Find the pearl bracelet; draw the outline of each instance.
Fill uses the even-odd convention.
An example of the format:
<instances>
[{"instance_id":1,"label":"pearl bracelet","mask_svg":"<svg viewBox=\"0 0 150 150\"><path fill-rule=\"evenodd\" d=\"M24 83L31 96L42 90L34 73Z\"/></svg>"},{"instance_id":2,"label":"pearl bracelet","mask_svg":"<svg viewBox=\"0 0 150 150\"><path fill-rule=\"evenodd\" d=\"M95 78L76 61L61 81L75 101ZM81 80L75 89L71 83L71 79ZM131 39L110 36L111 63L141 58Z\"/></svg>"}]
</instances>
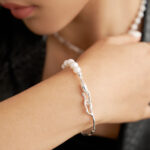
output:
<instances>
[{"instance_id":1,"label":"pearl bracelet","mask_svg":"<svg viewBox=\"0 0 150 150\"><path fill-rule=\"evenodd\" d=\"M62 69L66 69L64 68L69 67L73 70L73 72L79 76L81 83L82 97L83 95L84 100L84 104L86 111L87 114L91 116L93 121L93 125L92 129L90 133L81 132L82 135L86 135L91 136L96 130L95 123L95 119L92 109L91 95L87 87L87 86L84 81L83 78L82 74L81 69L78 64L77 62L76 62L72 59L67 59L69 60L65 60L63 64L61 66Z\"/></svg>"}]
</instances>

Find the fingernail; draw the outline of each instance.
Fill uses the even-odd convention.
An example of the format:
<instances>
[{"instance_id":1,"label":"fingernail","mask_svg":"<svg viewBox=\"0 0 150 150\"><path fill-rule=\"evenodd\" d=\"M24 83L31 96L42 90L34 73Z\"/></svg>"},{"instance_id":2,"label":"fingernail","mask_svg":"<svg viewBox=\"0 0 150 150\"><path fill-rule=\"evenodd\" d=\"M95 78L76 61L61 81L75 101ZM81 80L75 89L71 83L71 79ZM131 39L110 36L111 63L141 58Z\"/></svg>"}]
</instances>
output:
<instances>
[{"instance_id":1,"label":"fingernail","mask_svg":"<svg viewBox=\"0 0 150 150\"><path fill-rule=\"evenodd\" d=\"M141 32L137 31L130 30L129 33L131 35L135 37L136 38L141 38L142 34Z\"/></svg>"}]
</instances>

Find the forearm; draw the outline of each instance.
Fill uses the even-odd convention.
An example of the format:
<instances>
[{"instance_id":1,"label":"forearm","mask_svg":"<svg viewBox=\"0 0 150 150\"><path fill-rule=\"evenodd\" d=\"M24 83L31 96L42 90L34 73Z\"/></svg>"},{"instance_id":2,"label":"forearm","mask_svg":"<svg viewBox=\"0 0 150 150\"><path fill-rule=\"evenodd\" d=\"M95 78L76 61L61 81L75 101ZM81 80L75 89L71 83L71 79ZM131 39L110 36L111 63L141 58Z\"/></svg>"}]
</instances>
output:
<instances>
[{"instance_id":1,"label":"forearm","mask_svg":"<svg viewBox=\"0 0 150 150\"><path fill-rule=\"evenodd\" d=\"M89 127L89 121L90 117L86 114L83 105L82 97L80 94L79 84L72 71L64 70L56 75L28 89L19 94L8 99L0 103L0 149L7 150L41 150L46 150L51 149L59 145L74 135Z\"/></svg>"}]
</instances>

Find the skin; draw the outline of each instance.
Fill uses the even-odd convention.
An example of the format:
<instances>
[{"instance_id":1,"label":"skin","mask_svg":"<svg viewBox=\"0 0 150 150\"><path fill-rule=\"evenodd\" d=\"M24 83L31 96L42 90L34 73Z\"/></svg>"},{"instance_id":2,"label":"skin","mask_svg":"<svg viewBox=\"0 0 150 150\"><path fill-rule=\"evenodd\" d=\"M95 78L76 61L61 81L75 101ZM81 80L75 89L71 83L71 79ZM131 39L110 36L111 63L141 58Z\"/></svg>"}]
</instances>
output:
<instances>
[{"instance_id":1,"label":"skin","mask_svg":"<svg viewBox=\"0 0 150 150\"><path fill-rule=\"evenodd\" d=\"M91 6L94 1L71 1L69 7L66 7L67 1L53 1L49 0L45 1L37 0L33 1L22 0L14 1L10 1L25 5L37 5L36 11L30 17L23 20L30 30L38 34L48 34L47 47L47 55L43 77L44 81L33 87L15 96L0 103L0 120L4 120L0 124L0 141L1 149L9 150L24 149L33 150L52 149L59 145L76 134L89 127L89 116L87 116L81 107L81 95L79 94L78 83L76 79L70 70L66 70L59 72L60 63L66 58L75 57L83 70L84 77L92 94L93 100L93 108L97 125L137 121L143 119L150 118L150 108L148 105L150 97L149 91L150 87L150 57L149 53L150 47L147 43L139 43L139 39L126 35L111 37L107 36L124 33L128 30L129 24L133 19L139 6L139 1L134 1L134 6L132 1L115 0L116 4L112 9L110 4L114 4L114 0L107 1L101 0ZM66 37L70 38L73 43L77 43L78 46L87 49L80 57L70 52L55 39L51 37L51 34L59 30ZM92 35L90 39L79 36L82 28L88 35ZM89 30L92 26L85 26L89 20L92 25L97 24L96 30ZM92 7L94 8L98 6L106 13L96 13ZM113 12L113 17L109 17L105 10L108 12ZM119 7L122 10L119 14L115 12ZM97 14L101 19L100 21L94 17ZM0 0L1 3L8 2L7 0ZM58 9L60 2L63 9ZM123 21L129 23L120 25ZM56 60L50 58L59 58L55 64ZM122 18L125 14L129 17ZM126 11L128 5L130 11ZM90 12L87 18L86 16L87 12ZM51 9L51 14L47 13ZM103 8L104 4L108 7ZM51 18L55 19L52 23ZM93 42L95 43L88 48ZM116 24L113 23L115 19ZM99 2L101 5L97 5ZM69 13L63 12L68 11ZM66 78L68 79L66 83ZM54 10L51 7L53 6Z\"/></svg>"},{"instance_id":2,"label":"skin","mask_svg":"<svg viewBox=\"0 0 150 150\"><path fill-rule=\"evenodd\" d=\"M69 52L67 53L59 49L64 49L64 47L59 47L55 39L51 37L51 34L59 31L62 35L68 39L73 43L77 43L78 46L84 49L86 49L96 41L99 39L102 39L108 36L120 34L128 30L130 24L137 12L140 0L134 0L130 2L129 0L124 1L120 0L116 0L114 3L114 0L100 0L102 1L96 0L43 0L45 1L37 0L31 0L33 1L25 0L21 0L13 2L24 5L35 5L36 9L30 17L23 19L23 21L28 28L34 33L43 35L44 34L48 35L47 46L47 56L45 65L43 73L43 81L60 70L60 65L64 59L71 57L75 59L79 57L79 55L74 53ZM120 126L112 124L110 125L99 125L95 134L99 136L103 136L111 138L117 138L119 131ZM111 15L108 14L112 9L115 10L115 6L117 11L112 11ZM60 58L56 64L55 56L56 57ZM8 2L7 0L0 1L2 3ZM130 15L126 15L127 11ZM121 22L123 22L121 27L120 24ZM116 24L113 24L115 20Z\"/></svg>"},{"instance_id":3,"label":"skin","mask_svg":"<svg viewBox=\"0 0 150 150\"><path fill-rule=\"evenodd\" d=\"M43 80L44 80L56 73L60 71L60 65L63 60L71 57L76 59L80 56L72 52L66 52L60 50L62 49L66 49L59 44L51 35L51 34L59 31L66 39L70 39L71 42L76 44L80 47L86 50L90 46L99 39L103 39L109 36L116 35L123 33L127 31L133 19L136 15L141 0L132 0L134 1L126 0L127 1L119 0L100 0L102 1L96 0L43 0L45 1L37 0L31 0L33 1L25 0L19 0L14 3L25 5L35 5L36 9L31 16L22 20L29 29L33 32L37 34L43 35L44 34L48 35L47 46L47 55L44 72L43 73ZM112 138L117 138L119 130L119 125L99 125L96 135L109 137ZM56 56L60 58L57 63L54 59ZM0 1L2 4L8 1L7 0ZM111 16L108 12L112 12ZM10 1L8 2L12 2L14 1Z\"/></svg>"},{"instance_id":4,"label":"skin","mask_svg":"<svg viewBox=\"0 0 150 150\"><path fill-rule=\"evenodd\" d=\"M63 28L73 20L81 10L85 6L88 1L89 0L76 0L78 1L72 0L74 1L66 0L61 0L63 1L55 0L43 0L45 1L38 0L34 0L33 3L38 6L36 10L34 15L33 13L33 17L29 18L23 20L28 27L30 29L34 32L38 34L50 34L62 29Z\"/></svg>"},{"instance_id":5,"label":"skin","mask_svg":"<svg viewBox=\"0 0 150 150\"><path fill-rule=\"evenodd\" d=\"M109 36L113 35L117 35L123 33L125 33L128 29L133 19L136 15L136 13L138 10L140 1L130 1L132 2L126 1L126 2L118 0L114 1L109 0L109 2L105 0L106 1L102 0L101 1L97 0L87 1L80 12L78 12L78 15L73 17L73 20L67 24L60 30L58 30L62 36L74 43L85 50L96 41L100 39L103 39ZM45 70L43 74L43 79L45 79L56 73L60 71L60 66L63 61L68 58L72 58L76 59L80 56L79 55L73 52L71 52L63 46L54 38L50 35L48 36L47 47L47 57L45 66ZM102 136L115 139L118 137L120 126L119 124L106 124L104 125L99 125L97 126L97 130L95 134L97 136ZM60 24L64 22L63 20L60 20L68 15L61 13L61 17L59 18ZM72 9L79 10L79 5L77 8L73 7L73 9L71 6L70 12L72 12ZM98 8L96 10L100 10L99 14L94 8ZM107 14L112 10L111 16ZM113 11L115 8L114 9L115 6L118 11ZM131 15L127 15L127 7L128 9L128 13ZM114 24L114 17L115 19L116 24ZM115 3L117 5L111 5ZM118 10L118 7L122 9ZM130 2L130 6L129 8L129 4ZM57 14L53 14L54 16ZM49 32L53 33L53 31ZM57 62L56 64L56 60L57 58ZM121 13L117 13L120 12L121 10ZM65 8L67 8L66 5ZM51 24L48 25L51 26ZM122 24L122 26L119 25Z\"/></svg>"}]
</instances>

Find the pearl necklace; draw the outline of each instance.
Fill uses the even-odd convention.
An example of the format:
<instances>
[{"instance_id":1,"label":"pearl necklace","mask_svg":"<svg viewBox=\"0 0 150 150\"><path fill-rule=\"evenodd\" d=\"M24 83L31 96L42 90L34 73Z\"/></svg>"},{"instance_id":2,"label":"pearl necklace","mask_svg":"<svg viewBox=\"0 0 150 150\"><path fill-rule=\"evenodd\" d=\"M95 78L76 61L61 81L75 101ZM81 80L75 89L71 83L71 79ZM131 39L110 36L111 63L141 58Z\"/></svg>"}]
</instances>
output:
<instances>
[{"instance_id":1,"label":"pearl necklace","mask_svg":"<svg viewBox=\"0 0 150 150\"><path fill-rule=\"evenodd\" d=\"M129 30L128 33L135 34L135 31L137 31L139 26L141 22L143 17L144 17L144 13L146 9L147 0L141 0L141 3L140 8L138 12L137 16L134 21L132 25L131 25ZM71 50L77 53L78 53L82 54L80 53L84 52L84 50L80 48L75 45L74 45L70 42L65 39L57 32L52 35L59 41L59 42L63 44ZM141 32L137 33L142 35L142 34Z\"/></svg>"}]
</instances>

